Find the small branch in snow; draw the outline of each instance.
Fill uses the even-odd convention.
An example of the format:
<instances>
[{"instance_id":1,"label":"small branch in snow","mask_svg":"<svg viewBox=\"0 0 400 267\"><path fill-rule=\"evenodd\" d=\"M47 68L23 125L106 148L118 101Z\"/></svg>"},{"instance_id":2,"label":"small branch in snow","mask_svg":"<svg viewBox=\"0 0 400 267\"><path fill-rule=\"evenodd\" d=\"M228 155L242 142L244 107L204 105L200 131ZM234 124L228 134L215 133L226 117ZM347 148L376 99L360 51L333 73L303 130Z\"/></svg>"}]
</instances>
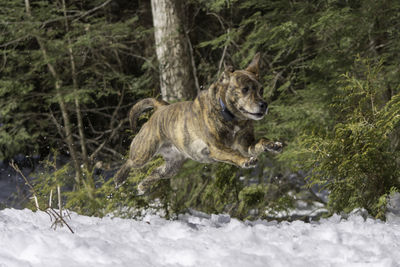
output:
<instances>
[{"instance_id":1,"label":"small branch in snow","mask_svg":"<svg viewBox=\"0 0 400 267\"><path fill-rule=\"evenodd\" d=\"M60 210L58 212L50 206L46 207L43 211L49 215L52 221L52 219L54 219L54 223L50 226L55 229L57 225L66 225L72 234L74 234L74 232L70 226L68 224L63 218L61 212L61 202L60 191L59 194L59 199L58 197ZM31 184L29 181L19 168L17 164L16 165L14 161L11 161L9 165L23 178L30 189L33 195L33 199L34 199L37 210L41 210L39 206L38 197L37 198L38 195L35 189ZM58 186L58 190L60 190L59 188Z\"/></svg>"}]
</instances>

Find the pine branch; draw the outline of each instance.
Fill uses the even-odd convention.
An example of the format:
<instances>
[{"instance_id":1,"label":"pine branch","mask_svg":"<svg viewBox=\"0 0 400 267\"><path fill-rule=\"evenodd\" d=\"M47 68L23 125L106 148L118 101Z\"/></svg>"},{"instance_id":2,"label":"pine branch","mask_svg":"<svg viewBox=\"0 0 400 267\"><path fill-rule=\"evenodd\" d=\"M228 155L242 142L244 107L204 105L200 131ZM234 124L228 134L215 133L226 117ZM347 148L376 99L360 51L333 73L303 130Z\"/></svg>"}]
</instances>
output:
<instances>
[{"instance_id":1,"label":"pine branch","mask_svg":"<svg viewBox=\"0 0 400 267\"><path fill-rule=\"evenodd\" d=\"M72 21L74 22L94 12L97 10L102 8L109 4L112 0L108 0L106 1L100 5L88 11L81 15L77 18Z\"/></svg>"},{"instance_id":2,"label":"pine branch","mask_svg":"<svg viewBox=\"0 0 400 267\"><path fill-rule=\"evenodd\" d=\"M14 44L15 44L25 39L26 39L31 35L28 35L30 34L26 35L22 37L15 39L6 43L0 45L0 48L6 47L11 45Z\"/></svg>"},{"instance_id":3,"label":"pine branch","mask_svg":"<svg viewBox=\"0 0 400 267\"><path fill-rule=\"evenodd\" d=\"M108 0L106 1L100 5L93 8L83 13L81 13L73 15L66 16L67 19L75 19L71 22L74 22L91 14L99 9L103 8L104 7L109 4L112 0ZM45 27L49 24L63 20L65 20L65 17L59 17L61 18L51 19L44 22L43 22L40 28L44 28Z\"/></svg>"}]
</instances>

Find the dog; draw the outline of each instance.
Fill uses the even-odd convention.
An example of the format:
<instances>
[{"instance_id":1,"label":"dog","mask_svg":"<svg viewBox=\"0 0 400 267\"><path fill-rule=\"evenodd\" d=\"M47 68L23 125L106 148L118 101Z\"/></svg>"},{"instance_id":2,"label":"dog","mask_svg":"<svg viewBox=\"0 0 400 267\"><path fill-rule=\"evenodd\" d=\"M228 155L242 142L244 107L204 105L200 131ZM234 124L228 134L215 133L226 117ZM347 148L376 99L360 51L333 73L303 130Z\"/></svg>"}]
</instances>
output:
<instances>
[{"instance_id":1,"label":"dog","mask_svg":"<svg viewBox=\"0 0 400 267\"><path fill-rule=\"evenodd\" d=\"M203 163L224 162L243 168L254 168L257 163L257 156L264 151L278 152L282 151L282 143L270 141L263 138L256 142L253 131L253 121L261 120L268 111L268 104L263 98L263 90L259 78L259 67L260 55L258 52L246 69L234 71L232 67L226 68L219 79L206 90L199 93L195 100L168 104L167 102L149 98L140 101L131 108L129 115L131 126L135 130L137 120L140 114L152 108L154 112L131 142L129 157L114 177L114 181L117 187L123 184L132 168L141 168L156 155L161 155L165 163L151 172L149 176L139 183L137 187L139 195L144 194L153 183L161 179L168 179L177 174L180 168L187 159Z\"/></svg>"}]
</instances>

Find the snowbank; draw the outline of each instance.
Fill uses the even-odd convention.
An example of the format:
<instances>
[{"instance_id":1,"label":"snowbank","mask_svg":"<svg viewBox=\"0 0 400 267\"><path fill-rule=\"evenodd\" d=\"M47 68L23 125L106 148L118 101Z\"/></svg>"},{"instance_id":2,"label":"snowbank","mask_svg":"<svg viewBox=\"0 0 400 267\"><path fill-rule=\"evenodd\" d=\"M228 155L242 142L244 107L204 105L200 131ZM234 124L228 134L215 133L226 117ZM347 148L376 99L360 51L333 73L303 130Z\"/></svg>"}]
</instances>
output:
<instances>
[{"instance_id":1,"label":"snowbank","mask_svg":"<svg viewBox=\"0 0 400 267\"><path fill-rule=\"evenodd\" d=\"M240 222L225 216L214 216L208 219L185 215L177 221L168 221L155 216L148 216L142 221L119 219L89 217L72 214L69 223L76 233L72 235L66 227L53 230L47 214L28 210L7 209L0 211L0 266L97 266L237 266L381 266L400 266L400 224L388 223L369 219L365 221L362 217L355 215L345 220L335 216L317 223L304 223L300 221L289 223L270 223L261 221L252 225Z\"/></svg>"}]
</instances>

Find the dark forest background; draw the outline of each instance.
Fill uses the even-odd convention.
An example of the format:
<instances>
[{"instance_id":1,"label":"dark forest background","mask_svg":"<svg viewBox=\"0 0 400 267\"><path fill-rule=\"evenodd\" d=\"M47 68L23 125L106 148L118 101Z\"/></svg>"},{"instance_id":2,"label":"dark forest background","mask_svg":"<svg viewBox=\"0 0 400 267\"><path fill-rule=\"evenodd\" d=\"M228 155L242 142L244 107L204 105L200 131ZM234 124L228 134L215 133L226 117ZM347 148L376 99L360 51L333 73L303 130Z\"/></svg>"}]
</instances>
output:
<instances>
[{"instance_id":1,"label":"dark forest background","mask_svg":"<svg viewBox=\"0 0 400 267\"><path fill-rule=\"evenodd\" d=\"M58 185L62 186L64 206L81 213L100 216L112 212L120 216L135 216L145 207L162 208L168 217L190 210L198 210L209 213L226 213L242 219L270 218L294 208L326 208L328 214L362 208L375 217L384 218L388 195L400 189L399 156L400 88L399 62L400 48L400 2L396 0L327 0L323 1L303 0L216 0L163 1L127 0L59 0L49 1L27 0L0 0L0 159L4 165L13 159L22 166L30 166L33 171L28 175L44 203L48 202L49 192ZM256 136L285 142L284 152L276 156L264 154L255 170L241 170L225 164L204 165L189 161L178 176L155 186L152 194L141 198L134 195L135 183L160 162L158 158L145 169L133 171L128 183L116 190L110 178L122 163L135 132L130 131L127 116L129 108L140 99L147 97L163 97L160 87L160 78L168 65L157 54L153 20L162 15L151 8L162 2L169 2L168 8L179 15L179 27L164 38L179 38L185 49L183 55L173 55L187 58L180 66L190 69L191 92L207 89L227 64L243 69L257 52L262 52L261 79L271 112L261 121L256 123ZM26 199L25 206L33 205Z\"/></svg>"}]
</instances>

